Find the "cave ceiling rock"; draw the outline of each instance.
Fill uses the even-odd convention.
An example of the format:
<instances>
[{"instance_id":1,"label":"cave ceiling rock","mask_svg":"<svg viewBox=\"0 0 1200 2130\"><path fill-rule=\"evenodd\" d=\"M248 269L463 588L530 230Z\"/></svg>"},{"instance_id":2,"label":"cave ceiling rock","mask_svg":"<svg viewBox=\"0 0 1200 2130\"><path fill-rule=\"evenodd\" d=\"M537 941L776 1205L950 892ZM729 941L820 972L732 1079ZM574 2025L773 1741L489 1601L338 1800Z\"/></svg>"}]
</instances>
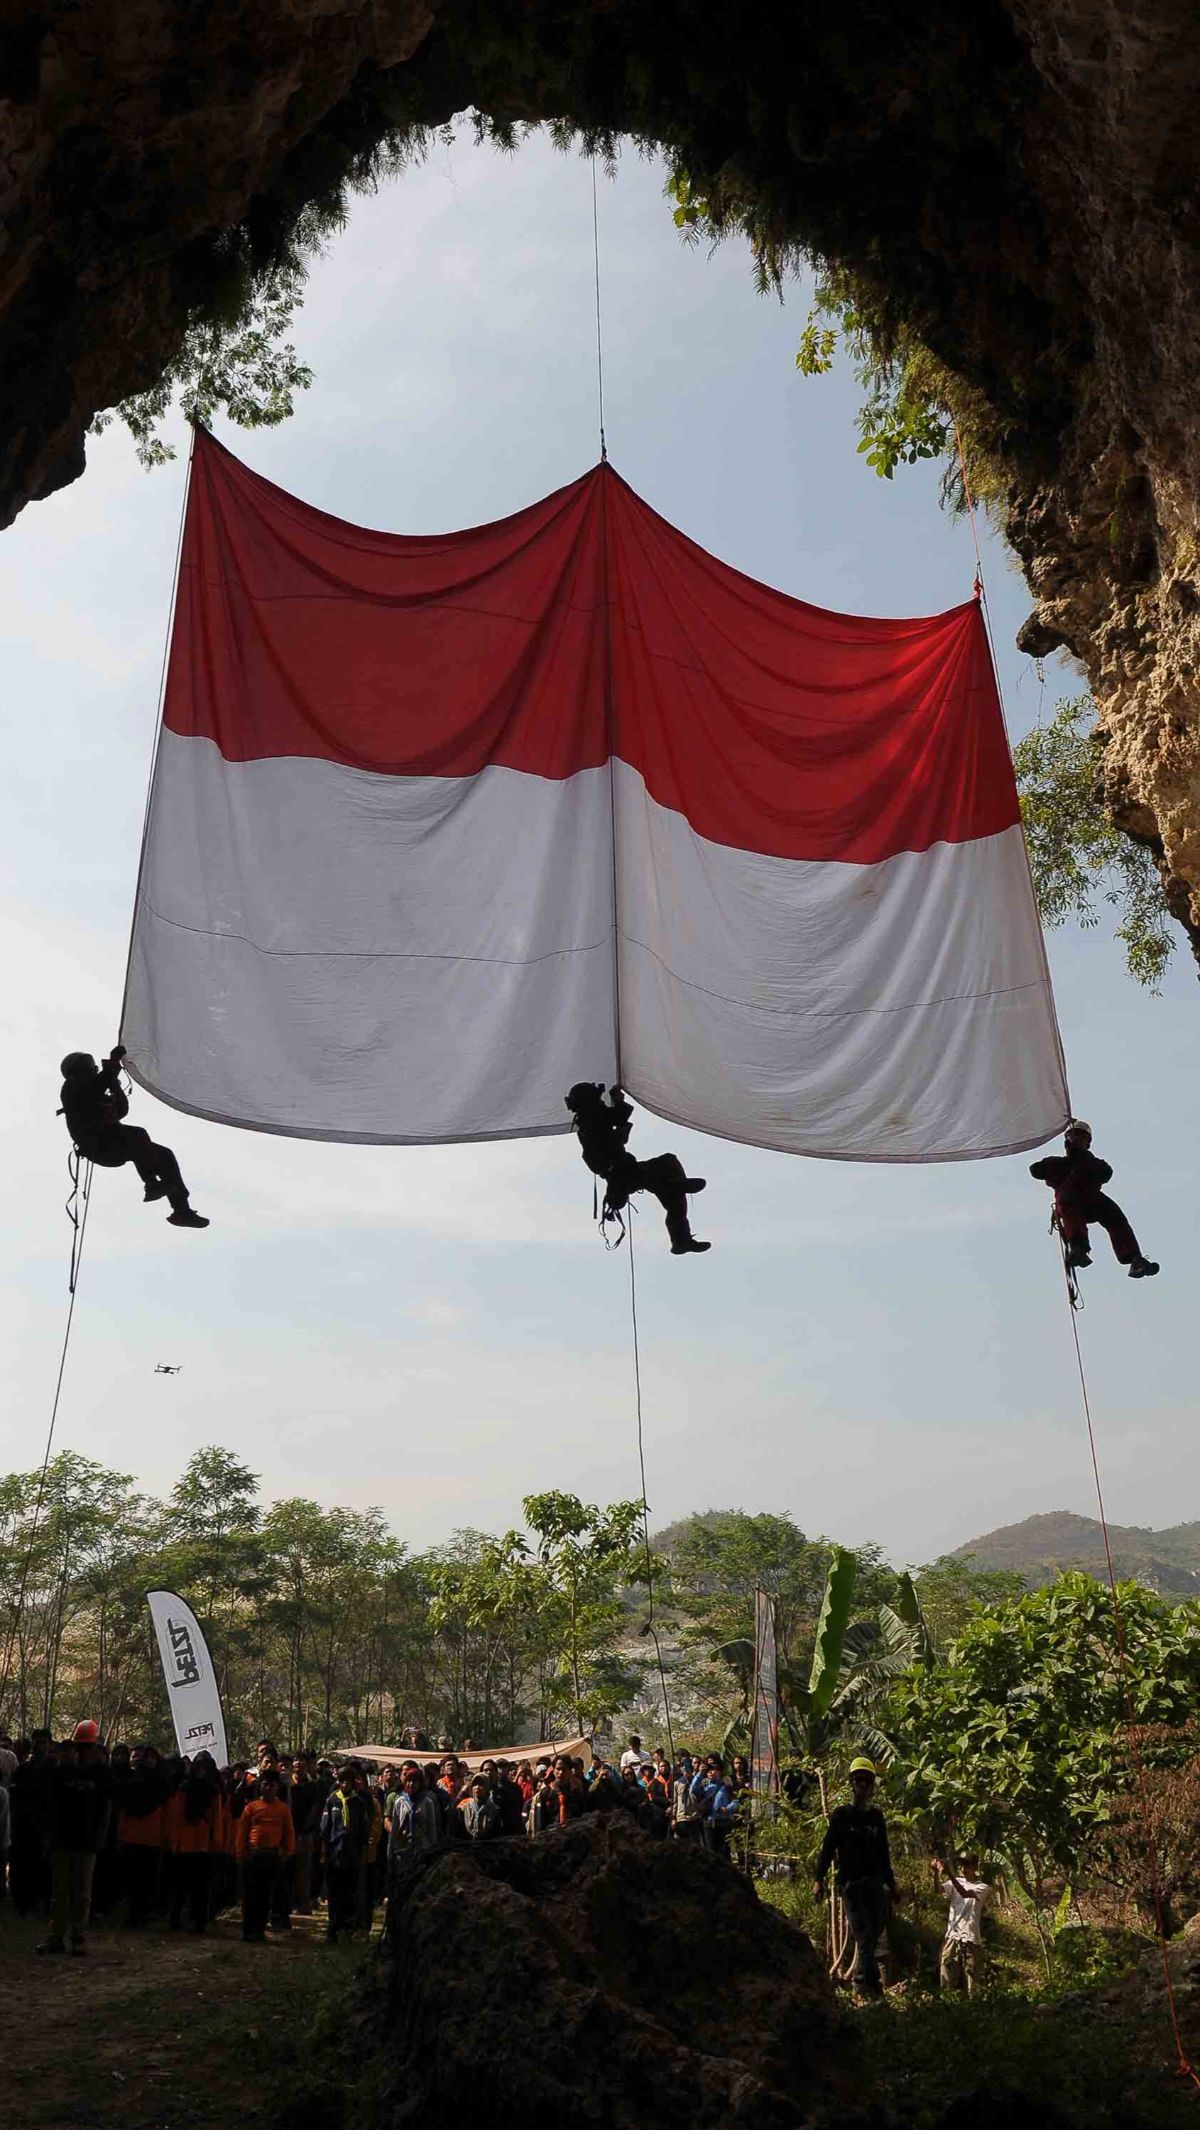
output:
<instances>
[{"instance_id":1,"label":"cave ceiling rock","mask_svg":"<svg viewBox=\"0 0 1200 2130\"><path fill-rule=\"evenodd\" d=\"M79 475L92 416L154 383L216 287L230 231L244 230L262 258L306 201L323 196L384 135L474 109L500 121L553 120L660 142L702 185L729 182L769 234L847 268L969 391L1011 538L1035 597L1028 647L1064 645L1086 674L1098 704L1105 790L1118 818L1157 850L1170 906L1200 940L1200 546L1197 431L1200 47L1191 0L852 0L837 9L637 0L252 0L0 0L0 523Z\"/></svg>"}]
</instances>

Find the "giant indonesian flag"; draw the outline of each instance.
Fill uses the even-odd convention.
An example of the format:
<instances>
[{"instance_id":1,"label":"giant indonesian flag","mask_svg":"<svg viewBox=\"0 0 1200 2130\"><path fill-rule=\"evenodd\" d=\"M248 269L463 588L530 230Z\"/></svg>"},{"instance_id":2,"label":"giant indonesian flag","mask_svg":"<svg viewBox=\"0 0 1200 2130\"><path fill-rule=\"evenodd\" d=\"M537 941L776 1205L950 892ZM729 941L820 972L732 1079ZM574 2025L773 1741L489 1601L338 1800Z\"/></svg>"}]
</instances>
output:
<instances>
[{"instance_id":1,"label":"giant indonesian flag","mask_svg":"<svg viewBox=\"0 0 1200 2130\"><path fill-rule=\"evenodd\" d=\"M196 438L161 734L136 916L124 1037L134 1079L178 1108L231 1125L330 1140L427 1143L564 1131L564 1092L576 1080L616 1080L657 1115L728 1138L796 1153L902 1163L1001 1154L1041 1143L1061 1128L1068 1110L1054 1008L993 672L977 602L922 620L859 619L810 607L727 568L660 519L607 464L508 519L465 533L412 538L367 531L318 512L253 474L201 430Z\"/></svg>"}]
</instances>

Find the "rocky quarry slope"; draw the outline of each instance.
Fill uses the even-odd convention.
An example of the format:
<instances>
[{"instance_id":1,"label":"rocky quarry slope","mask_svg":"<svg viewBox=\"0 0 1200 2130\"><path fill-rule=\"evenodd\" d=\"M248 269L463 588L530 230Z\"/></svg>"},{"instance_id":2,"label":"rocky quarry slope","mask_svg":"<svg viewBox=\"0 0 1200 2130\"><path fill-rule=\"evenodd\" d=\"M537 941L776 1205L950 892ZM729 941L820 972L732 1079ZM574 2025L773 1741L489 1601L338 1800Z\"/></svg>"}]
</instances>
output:
<instances>
[{"instance_id":1,"label":"rocky quarry slope","mask_svg":"<svg viewBox=\"0 0 1200 2130\"><path fill-rule=\"evenodd\" d=\"M1023 640L1038 655L1063 647L1082 663L1099 704L1105 792L1117 820L1157 852L1171 909L1200 944L1200 560L1197 465L1200 40L1189 0L846 0L837 8L680 0L388 0L0 0L0 522L78 474L91 415L155 381L191 319L219 302L233 232L265 261L309 201L330 199L381 138L474 107L497 120L554 119L661 143L704 188L731 187L764 231L851 271L883 317L919 337L957 384L1036 603Z\"/></svg>"}]
</instances>

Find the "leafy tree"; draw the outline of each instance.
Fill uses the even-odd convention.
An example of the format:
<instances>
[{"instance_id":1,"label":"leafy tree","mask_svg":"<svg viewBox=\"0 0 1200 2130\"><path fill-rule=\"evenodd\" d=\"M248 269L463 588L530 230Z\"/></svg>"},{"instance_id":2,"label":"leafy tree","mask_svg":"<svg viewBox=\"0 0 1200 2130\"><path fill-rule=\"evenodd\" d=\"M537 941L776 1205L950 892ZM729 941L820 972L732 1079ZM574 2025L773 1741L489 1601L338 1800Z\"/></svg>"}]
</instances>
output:
<instances>
[{"instance_id":1,"label":"leafy tree","mask_svg":"<svg viewBox=\"0 0 1200 2130\"><path fill-rule=\"evenodd\" d=\"M1024 1595L1028 1586L1024 1577L1015 1571L999 1569L982 1569L955 1555L943 1555L932 1563L915 1571L915 1589L923 1617L936 1652L941 1650L964 1630L971 1619L977 1614Z\"/></svg>"},{"instance_id":2,"label":"leafy tree","mask_svg":"<svg viewBox=\"0 0 1200 2130\"><path fill-rule=\"evenodd\" d=\"M545 1686L549 1708L569 1712L578 1731L589 1731L625 1707L636 1690L644 1666L622 1661L616 1652L626 1624L621 1592L637 1576L642 1502L626 1500L601 1509L565 1492L552 1491L524 1498L523 1512L535 1542L535 1554L562 1606L548 1611L547 1624L555 1634L556 1669Z\"/></svg>"},{"instance_id":3,"label":"leafy tree","mask_svg":"<svg viewBox=\"0 0 1200 2130\"><path fill-rule=\"evenodd\" d=\"M708 1647L754 1637L755 1592L761 1589L774 1598L779 1645L786 1655L815 1620L819 1608L829 1555L827 1542L809 1540L789 1515L712 1509L688 1518L655 1539L668 1571L671 1601L681 1623L685 1643Z\"/></svg>"},{"instance_id":4,"label":"leafy tree","mask_svg":"<svg viewBox=\"0 0 1200 2130\"><path fill-rule=\"evenodd\" d=\"M1128 972L1147 989L1157 993L1175 944L1163 906L1159 876L1151 849L1112 824L1104 804L1100 781L1100 745L1092 697L1086 695L1058 702L1052 722L1025 735L1013 752L1036 893L1044 923L1054 929L1073 918L1087 928L1098 924L1097 898L1118 913L1115 936L1124 944Z\"/></svg>"},{"instance_id":5,"label":"leafy tree","mask_svg":"<svg viewBox=\"0 0 1200 2130\"><path fill-rule=\"evenodd\" d=\"M40 1472L8 1476L0 1487L5 1533L0 1565L3 1593L3 1675L0 1679L0 1710L23 1731L32 1724L49 1725L58 1699L88 1653L92 1608L98 1596L109 1601L129 1552L129 1530L139 1527L143 1505L128 1475L114 1473L75 1452L62 1452L49 1463L43 1484ZM106 1683L112 1658L112 1619L102 1602L103 1628L109 1640L100 1664Z\"/></svg>"},{"instance_id":6,"label":"leafy tree","mask_svg":"<svg viewBox=\"0 0 1200 2130\"><path fill-rule=\"evenodd\" d=\"M880 478L893 479L897 466L947 458L952 450L956 423L947 398L954 384L910 330L888 329L849 276L827 273L817 281L812 308L798 347L795 366L808 377L827 374L834 366L839 345L845 346L864 397L857 416L860 439L857 452ZM965 499L959 474L955 470L947 476L947 495L958 504Z\"/></svg>"},{"instance_id":7,"label":"leafy tree","mask_svg":"<svg viewBox=\"0 0 1200 2130\"><path fill-rule=\"evenodd\" d=\"M902 1773L904 1802L939 1844L976 1846L1008 1861L1040 1919L1050 1902L1054 1874L1072 1879L1094 1854L1098 1838L1130 1784L1125 1730L1127 1711L1111 1593L1086 1575L1072 1573L1045 1589L972 1618L938 1670L913 1670L896 1687L891 1712L905 1755ZM1187 1727L1200 1693L1200 1602L1172 1607L1136 1583L1118 1586L1133 1720L1159 1731L1158 1759L1169 1759L1173 1737L1184 1759L1193 1751Z\"/></svg>"},{"instance_id":8,"label":"leafy tree","mask_svg":"<svg viewBox=\"0 0 1200 2130\"><path fill-rule=\"evenodd\" d=\"M162 439L161 426L176 398L187 419L208 424L219 411L246 429L279 425L293 413L295 393L308 388L314 377L288 337L302 302L308 271L330 236L345 225L351 195L376 191L380 183L424 158L434 134L396 114L400 122L384 127L378 140L363 143L299 212L292 201L282 218L262 210L253 229L243 224L216 239L181 347L153 385L93 419L92 434L106 429L116 415L132 434L139 462L149 470L175 459L176 451ZM438 129L437 138L453 138L446 129Z\"/></svg>"},{"instance_id":9,"label":"leafy tree","mask_svg":"<svg viewBox=\"0 0 1200 2130\"><path fill-rule=\"evenodd\" d=\"M544 1564L531 1558L527 1540L514 1530L497 1539L478 1532L457 1532L453 1545L428 1558L426 1570L431 1597L429 1618L444 1665L450 1725L458 1736L490 1736L498 1724L508 1737L515 1736L530 1710L524 1696L532 1684L540 1732L547 1727L550 1649L562 1638L564 1602Z\"/></svg>"},{"instance_id":10,"label":"leafy tree","mask_svg":"<svg viewBox=\"0 0 1200 2130\"><path fill-rule=\"evenodd\" d=\"M173 460L177 454L162 438L161 426L177 395L186 418L208 425L219 410L246 429L278 425L293 413L295 393L310 386L313 372L299 360L287 335L302 297L306 270L299 256L256 277L250 271L234 286L224 312L199 318L191 325L178 352L152 387L121 402L114 412L132 434L140 463L149 470ZM100 413L92 423L93 434L109 426L112 413Z\"/></svg>"}]
</instances>

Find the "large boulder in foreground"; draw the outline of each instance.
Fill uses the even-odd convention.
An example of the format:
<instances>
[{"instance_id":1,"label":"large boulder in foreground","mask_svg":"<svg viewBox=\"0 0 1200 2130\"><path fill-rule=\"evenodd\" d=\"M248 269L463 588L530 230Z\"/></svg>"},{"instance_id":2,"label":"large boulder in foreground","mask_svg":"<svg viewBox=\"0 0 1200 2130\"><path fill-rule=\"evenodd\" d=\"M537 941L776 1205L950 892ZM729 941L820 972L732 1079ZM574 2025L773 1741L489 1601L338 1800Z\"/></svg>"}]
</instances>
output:
<instances>
[{"instance_id":1,"label":"large boulder in foreground","mask_svg":"<svg viewBox=\"0 0 1200 2130\"><path fill-rule=\"evenodd\" d=\"M825 1966L801 1932L759 1901L749 1881L721 1860L676 1844L652 1842L621 1813L590 1817L535 1841L507 1841L434 1855L412 1876L393 1921L398 1992L389 2023L396 2078L387 2120L399 2130L434 2121L559 2122L594 2130L790 2130L818 2119L848 2094L836 2060L844 2061L849 2039L837 2031Z\"/></svg>"}]
</instances>

